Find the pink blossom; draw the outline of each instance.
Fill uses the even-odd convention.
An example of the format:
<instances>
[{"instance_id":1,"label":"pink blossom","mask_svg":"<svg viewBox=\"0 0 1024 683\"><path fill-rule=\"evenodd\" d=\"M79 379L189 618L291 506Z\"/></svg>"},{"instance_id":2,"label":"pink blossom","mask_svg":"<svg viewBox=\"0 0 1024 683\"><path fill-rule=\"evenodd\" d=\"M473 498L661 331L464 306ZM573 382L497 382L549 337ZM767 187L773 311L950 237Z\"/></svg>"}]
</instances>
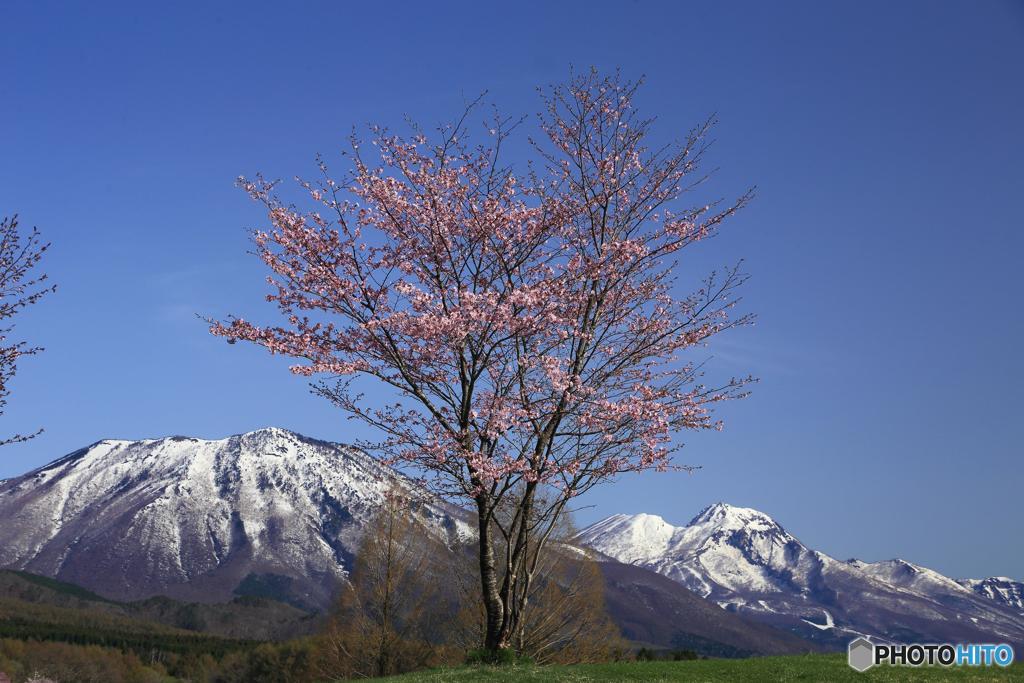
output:
<instances>
[{"instance_id":1,"label":"pink blossom","mask_svg":"<svg viewBox=\"0 0 1024 683\"><path fill-rule=\"evenodd\" d=\"M489 130L489 146L474 146L460 126L443 129L436 141L417 133L409 140L376 128L370 159L355 139L351 144L351 178L343 183L332 180L321 160L322 181L303 184L314 206L304 212L282 202L263 178L240 179L241 188L267 208L269 227L253 234L257 253L271 271L269 300L279 308L284 323L266 328L239 318L211 324L214 335L257 343L272 353L296 358L292 373L323 378L316 390L384 435L376 447L387 461L425 470L434 486L473 498L518 481L550 485L571 497L618 473L671 468L675 434L683 430L720 428L710 412L714 403L743 394L747 380L734 380L714 389L699 384L699 370L679 358L721 332L750 320L731 316L734 291L744 279L737 268L709 276L695 292L676 293L677 252L711 235L750 195L722 208L685 209L685 196L701 177L697 170L710 122L695 130L680 149L651 151L643 143L650 124L631 108L632 86L586 76L550 98L539 125L546 141L536 146L539 173L519 176L507 170L496 153L508 133L498 126ZM397 390L408 403L374 407L349 390L349 379L370 378Z\"/></svg>"}]
</instances>

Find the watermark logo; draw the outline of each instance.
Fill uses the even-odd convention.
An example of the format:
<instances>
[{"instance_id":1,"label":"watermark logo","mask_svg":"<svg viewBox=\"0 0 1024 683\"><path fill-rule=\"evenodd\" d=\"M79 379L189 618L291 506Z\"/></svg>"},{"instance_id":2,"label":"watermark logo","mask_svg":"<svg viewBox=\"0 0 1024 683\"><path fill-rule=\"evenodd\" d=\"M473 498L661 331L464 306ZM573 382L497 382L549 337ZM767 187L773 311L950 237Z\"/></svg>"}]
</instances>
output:
<instances>
[{"instance_id":1,"label":"watermark logo","mask_svg":"<svg viewBox=\"0 0 1024 683\"><path fill-rule=\"evenodd\" d=\"M859 672L863 672L877 665L902 666L994 666L1006 667L1013 663L1015 654L1012 646L1005 644L884 644L874 643L860 636L848 645L848 665Z\"/></svg>"}]
</instances>

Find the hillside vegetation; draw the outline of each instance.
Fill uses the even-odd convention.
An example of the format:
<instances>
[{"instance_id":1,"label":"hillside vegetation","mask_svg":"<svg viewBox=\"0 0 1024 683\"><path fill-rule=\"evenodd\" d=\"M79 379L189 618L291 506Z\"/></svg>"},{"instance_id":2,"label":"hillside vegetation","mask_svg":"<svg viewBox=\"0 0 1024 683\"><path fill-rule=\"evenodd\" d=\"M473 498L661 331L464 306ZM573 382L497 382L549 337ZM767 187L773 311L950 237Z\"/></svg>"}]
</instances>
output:
<instances>
[{"instance_id":1,"label":"hillside vegetation","mask_svg":"<svg viewBox=\"0 0 1024 683\"><path fill-rule=\"evenodd\" d=\"M0 634L9 637L34 634L31 624L42 624L64 631L71 625L102 631L127 631L133 633L195 636L196 631L220 638L251 640L277 640L310 634L317 628L317 616L278 601L257 597L240 597L226 603L212 604L183 602L160 596L133 602L118 602L107 599L76 585L22 571L0 570ZM72 642L84 642L76 637Z\"/></svg>"}]
</instances>

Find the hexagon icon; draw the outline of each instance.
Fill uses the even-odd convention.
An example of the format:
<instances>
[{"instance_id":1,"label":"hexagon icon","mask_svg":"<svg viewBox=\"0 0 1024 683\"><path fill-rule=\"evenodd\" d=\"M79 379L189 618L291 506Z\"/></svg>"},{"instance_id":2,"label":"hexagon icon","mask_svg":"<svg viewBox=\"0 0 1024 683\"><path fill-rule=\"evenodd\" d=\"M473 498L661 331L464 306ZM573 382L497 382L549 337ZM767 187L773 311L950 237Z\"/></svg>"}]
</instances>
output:
<instances>
[{"instance_id":1,"label":"hexagon icon","mask_svg":"<svg viewBox=\"0 0 1024 683\"><path fill-rule=\"evenodd\" d=\"M874 646L870 641L863 637L859 637L850 643L848 647L848 662L849 666L859 672L863 672L870 668L874 665Z\"/></svg>"}]
</instances>

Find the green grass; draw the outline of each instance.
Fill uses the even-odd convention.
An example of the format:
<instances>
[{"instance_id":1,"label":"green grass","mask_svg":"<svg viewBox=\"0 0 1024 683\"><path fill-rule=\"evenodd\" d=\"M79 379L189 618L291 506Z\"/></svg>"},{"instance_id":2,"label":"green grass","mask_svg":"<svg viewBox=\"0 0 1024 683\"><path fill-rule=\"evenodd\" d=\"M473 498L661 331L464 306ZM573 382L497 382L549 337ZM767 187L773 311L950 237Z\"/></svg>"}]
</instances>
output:
<instances>
[{"instance_id":1,"label":"green grass","mask_svg":"<svg viewBox=\"0 0 1024 683\"><path fill-rule=\"evenodd\" d=\"M735 682L802 681L825 682L858 681L862 682L895 681L1024 681L1024 664L1017 664L1004 669L997 667L923 667L919 669L881 666L860 674L849 668L844 654L754 658L741 660L725 660L721 659L669 662L636 662L567 666L490 668L486 667L467 667L421 672L379 680L395 683L460 683L466 681L503 682L534 681L598 682L611 681L676 682Z\"/></svg>"}]
</instances>

